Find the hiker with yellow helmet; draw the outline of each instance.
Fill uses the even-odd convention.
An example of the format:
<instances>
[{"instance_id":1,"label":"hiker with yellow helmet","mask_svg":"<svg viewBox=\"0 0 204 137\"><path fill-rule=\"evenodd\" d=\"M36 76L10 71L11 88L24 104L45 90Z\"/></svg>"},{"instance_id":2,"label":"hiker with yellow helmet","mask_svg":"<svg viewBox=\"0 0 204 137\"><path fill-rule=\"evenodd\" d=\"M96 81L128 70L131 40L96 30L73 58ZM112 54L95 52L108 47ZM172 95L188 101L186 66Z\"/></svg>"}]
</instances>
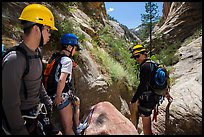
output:
<instances>
[{"instance_id":1,"label":"hiker with yellow helmet","mask_svg":"<svg viewBox=\"0 0 204 137\"><path fill-rule=\"evenodd\" d=\"M148 58L148 54L146 49L140 44L138 44L129 49L131 54L132 54L131 58L134 58L136 61L140 66L140 82L138 87L137 90L132 98L131 102L130 102L132 110L138 107L139 114L142 118L143 128L144 135L150 135L152 134L151 125L151 117L152 111L154 108L156 104L156 102L154 98L155 96L154 92L151 89L149 83L151 84L151 80L149 79L155 74L152 74L151 67L149 62L147 62ZM135 105L138 104L138 106Z\"/></svg>"},{"instance_id":2,"label":"hiker with yellow helmet","mask_svg":"<svg viewBox=\"0 0 204 137\"><path fill-rule=\"evenodd\" d=\"M23 41L19 45L14 48L19 50L16 50L11 51L3 57L2 64L2 103L3 113L2 124L2 128L6 134L19 135L37 135L37 127L39 115L43 108L49 112L52 112L52 107L47 106L52 106L52 102L50 98L47 94L41 81L42 69L42 65L39 47L45 45L49 40L50 35L50 30L57 30L54 24L54 17L51 11L46 7L40 4L30 4L24 8L19 18L23 27L24 32ZM60 130L54 130L51 124L48 129L53 130L47 134L60 134ZM46 108L43 107L46 106Z\"/></svg>"}]
</instances>

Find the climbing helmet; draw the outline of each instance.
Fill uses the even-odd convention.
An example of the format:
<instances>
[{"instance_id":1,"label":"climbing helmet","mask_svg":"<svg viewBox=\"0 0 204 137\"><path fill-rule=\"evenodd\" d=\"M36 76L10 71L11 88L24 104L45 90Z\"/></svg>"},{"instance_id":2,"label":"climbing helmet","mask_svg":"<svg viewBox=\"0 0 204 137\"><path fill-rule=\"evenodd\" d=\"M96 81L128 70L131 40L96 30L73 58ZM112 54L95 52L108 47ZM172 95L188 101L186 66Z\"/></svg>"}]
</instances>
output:
<instances>
[{"instance_id":1,"label":"climbing helmet","mask_svg":"<svg viewBox=\"0 0 204 137\"><path fill-rule=\"evenodd\" d=\"M78 38L76 37L77 36L71 33L66 33L68 34L64 34L61 38L61 44L63 47L67 47L69 45L78 47L77 48L76 50L78 51L81 50L81 49L78 43Z\"/></svg>"},{"instance_id":2,"label":"climbing helmet","mask_svg":"<svg viewBox=\"0 0 204 137\"><path fill-rule=\"evenodd\" d=\"M19 20L22 20L40 24L48 26L53 30L59 30L55 27L54 18L54 17L51 11L46 7L40 4L31 4L27 6L23 9L23 10L19 18Z\"/></svg>"},{"instance_id":3,"label":"climbing helmet","mask_svg":"<svg viewBox=\"0 0 204 137\"><path fill-rule=\"evenodd\" d=\"M144 52L146 52L146 49L140 44L138 44L129 49L131 54L132 54L131 58L132 58L139 53Z\"/></svg>"}]
</instances>

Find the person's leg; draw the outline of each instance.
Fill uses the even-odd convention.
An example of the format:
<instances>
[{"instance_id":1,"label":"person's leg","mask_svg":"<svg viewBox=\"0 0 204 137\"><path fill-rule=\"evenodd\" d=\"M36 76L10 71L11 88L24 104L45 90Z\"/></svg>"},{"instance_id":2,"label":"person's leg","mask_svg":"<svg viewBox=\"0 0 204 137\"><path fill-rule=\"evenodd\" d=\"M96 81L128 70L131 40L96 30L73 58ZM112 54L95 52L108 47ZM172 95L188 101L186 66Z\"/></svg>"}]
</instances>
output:
<instances>
[{"instance_id":1,"label":"person's leg","mask_svg":"<svg viewBox=\"0 0 204 137\"><path fill-rule=\"evenodd\" d=\"M74 114L75 116L75 120L77 128L78 127L80 123L79 121L80 111L80 99L77 97L76 96L77 100L75 102L75 110L76 110Z\"/></svg>"},{"instance_id":2,"label":"person's leg","mask_svg":"<svg viewBox=\"0 0 204 137\"><path fill-rule=\"evenodd\" d=\"M145 116L142 117L143 129L144 135L152 135L151 126L151 116L143 117Z\"/></svg>"},{"instance_id":3,"label":"person's leg","mask_svg":"<svg viewBox=\"0 0 204 137\"><path fill-rule=\"evenodd\" d=\"M59 109L61 120L61 122L64 129L64 135L75 135L73 129L72 130L73 125L72 116L73 118L73 113L71 103L69 103L69 105L60 110Z\"/></svg>"},{"instance_id":4,"label":"person's leg","mask_svg":"<svg viewBox=\"0 0 204 137\"><path fill-rule=\"evenodd\" d=\"M141 104L138 108L140 113L141 113L143 127L143 131L144 135L152 135L151 124L151 119L152 109L146 107L149 105L150 107L150 104ZM144 106L141 106L142 105Z\"/></svg>"}]
</instances>

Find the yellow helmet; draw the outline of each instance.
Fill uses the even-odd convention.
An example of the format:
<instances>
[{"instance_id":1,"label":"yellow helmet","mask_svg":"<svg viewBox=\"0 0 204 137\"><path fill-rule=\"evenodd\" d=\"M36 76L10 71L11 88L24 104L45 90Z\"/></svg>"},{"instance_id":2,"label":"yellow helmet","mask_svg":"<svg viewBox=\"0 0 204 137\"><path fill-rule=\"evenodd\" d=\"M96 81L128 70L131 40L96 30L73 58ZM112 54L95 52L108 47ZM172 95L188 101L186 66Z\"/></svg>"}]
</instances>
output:
<instances>
[{"instance_id":1,"label":"yellow helmet","mask_svg":"<svg viewBox=\"0 0 204 137\"><path fill-rule=\"evenodd\" d=\"M132 53L132 56L130 57L132 57L137 54L142 52L146 52L146 49L140 44L138 44L134 46L130 49L130 53Z\"/></svg>"},{"instance_id":2,"label":"yellow helmet","mask_svg":"<svg viewBox=\"0 0 204 137\"><path fill-rule=\"evenodd\" d=\"M26 6L23 10L19 18L19 20L24 20L36 23L42 24L48 26L53 30L59 30L55 27L54 22L54 17L51 11L46 7L40 4L31 4L27 6Z\"/></svg>"}]
</instances>

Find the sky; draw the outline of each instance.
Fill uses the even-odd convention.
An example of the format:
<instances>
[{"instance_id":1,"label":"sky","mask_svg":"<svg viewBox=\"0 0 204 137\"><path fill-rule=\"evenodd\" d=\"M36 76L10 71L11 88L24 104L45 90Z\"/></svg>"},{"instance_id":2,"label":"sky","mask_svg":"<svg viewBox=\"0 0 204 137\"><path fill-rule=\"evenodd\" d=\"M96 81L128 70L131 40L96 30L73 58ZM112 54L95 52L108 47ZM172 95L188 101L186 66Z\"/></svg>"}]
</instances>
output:
<instances>
[{"instance_id":1,"label":"sky","mask_svg":"<svg viewBox=\"0 0 204 137\"><path fill-rule=\"evenodd\" d=\"M147 2L105 2L105 5L107 13L108 14L115 19L120 23L128 27L128 29L136 28L137 26L141 25L141 14L144 14L145 12L145 3ZM156 3L158 7L159 12L159 16L162 16L162 12L163 2L156 2Z\"/></svg>"}]
</instances>

